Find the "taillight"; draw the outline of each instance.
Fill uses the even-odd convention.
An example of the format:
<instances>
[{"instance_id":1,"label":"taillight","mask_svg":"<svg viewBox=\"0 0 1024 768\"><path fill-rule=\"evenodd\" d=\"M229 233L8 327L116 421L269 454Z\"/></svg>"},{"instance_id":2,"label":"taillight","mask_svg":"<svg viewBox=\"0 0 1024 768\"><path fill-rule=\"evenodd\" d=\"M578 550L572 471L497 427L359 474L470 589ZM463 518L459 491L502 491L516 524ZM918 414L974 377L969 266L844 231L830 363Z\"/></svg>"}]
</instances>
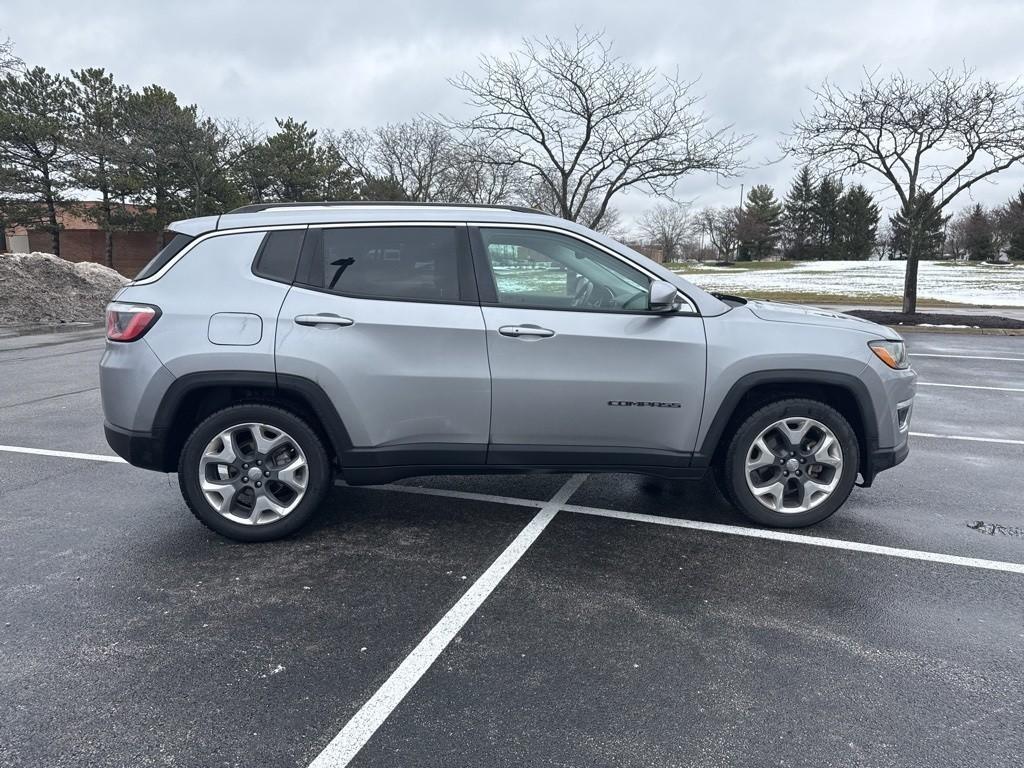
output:
<instances>
[{"instance_id":1,"label":"taillight","mask_svg":"<svg viewBox=\"0 0 1024 768\"><path fill-rule=\"evenodd\" d=\"M106 306L106 335L108 340L122 342L130 342L142 337L155 323L161 314L159 308L152 305L120 302L112 302Z\"/></svg>"}]
</instances>

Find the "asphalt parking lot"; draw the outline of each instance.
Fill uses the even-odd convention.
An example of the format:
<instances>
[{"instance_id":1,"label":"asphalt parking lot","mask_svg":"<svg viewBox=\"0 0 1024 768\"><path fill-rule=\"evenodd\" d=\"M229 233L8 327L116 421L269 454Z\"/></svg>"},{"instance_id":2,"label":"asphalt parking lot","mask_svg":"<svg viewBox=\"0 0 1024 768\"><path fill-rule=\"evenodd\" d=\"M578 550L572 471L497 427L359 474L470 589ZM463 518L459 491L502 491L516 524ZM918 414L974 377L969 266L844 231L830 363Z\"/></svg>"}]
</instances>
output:
<instances>
[{"instance_id":1,"label":"asphalt parking lot","mask_svg":"<svg viewBox=\"0 0 1024 768\"><path fill-rule=\"evenodd\" d=\"M1021 766L1024 748L1024 337L907 334L920 382L910 459L853 496L837 515L812 529L781 535L755 528L728 508L710 484L669 483L630 475L424 478L380 489L336 487L316 523L291 540L264 545L232 544L200 526L186 510L174 479L114 462L103 438L96 367L103 341L98 330L0 338L0 766L694 766Z\"/></svg>"}]
</instances>

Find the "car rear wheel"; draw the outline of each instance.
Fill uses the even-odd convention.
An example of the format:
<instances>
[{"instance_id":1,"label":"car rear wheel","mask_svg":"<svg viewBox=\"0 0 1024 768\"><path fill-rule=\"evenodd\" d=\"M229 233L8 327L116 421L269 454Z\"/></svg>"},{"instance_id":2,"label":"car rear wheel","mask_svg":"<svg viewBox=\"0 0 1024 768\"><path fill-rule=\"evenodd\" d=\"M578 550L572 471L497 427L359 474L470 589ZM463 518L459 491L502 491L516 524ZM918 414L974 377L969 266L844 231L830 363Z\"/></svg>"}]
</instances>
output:
<instances>
[{"instance_id":1,"label":"car rear wheel","mask_svg":"<svg viewBox=\"0 0 1024 768\"><path fill-rule=\"evenodd\" d=\"M288 411L269 405L254 404L229 407L210 416L198 425L186 442L180 457L178 472L181 491L192 513L211 529L232 539L248 542L270 541L292 534L308 521L326 494L331 480L330 465L322 441L304 421Z\"/></svg>"},{"instance_id":2,"label":"car rear wheel","mask_svg":"<svg viewBox=\"0 0 1024 768\"><path fill-rule=\"evenodd\" d=\"M809 399L787 399L763 407L748 417L732 437L720 468L720 482L726 495L740 511L755 522L774 527L800 527L814 524L832 515L846 500L854 487L859 465L859 446L856 434L846 419L831 406Z\"/></svg>"}]
</instances>

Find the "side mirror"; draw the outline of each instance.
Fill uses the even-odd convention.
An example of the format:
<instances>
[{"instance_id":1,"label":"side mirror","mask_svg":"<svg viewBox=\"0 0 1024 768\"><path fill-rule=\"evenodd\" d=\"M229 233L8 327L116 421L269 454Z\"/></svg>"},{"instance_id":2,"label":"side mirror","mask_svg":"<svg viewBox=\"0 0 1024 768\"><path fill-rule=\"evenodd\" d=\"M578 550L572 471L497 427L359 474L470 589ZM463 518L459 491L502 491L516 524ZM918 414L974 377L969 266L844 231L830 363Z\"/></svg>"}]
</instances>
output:
<instances>
[{"instance_id":1,"label":"side mirror","mask_svg":"<svg viewBox=\"0 0 1024 768\"><path fill-rule=\"evenodd\" d=\"M664 313L676 311L681 305L678 298L678 290L676 286L666 281L658 280L653 280L650 285L648 307L650 311Z\"/></svg>"}]
</instances>

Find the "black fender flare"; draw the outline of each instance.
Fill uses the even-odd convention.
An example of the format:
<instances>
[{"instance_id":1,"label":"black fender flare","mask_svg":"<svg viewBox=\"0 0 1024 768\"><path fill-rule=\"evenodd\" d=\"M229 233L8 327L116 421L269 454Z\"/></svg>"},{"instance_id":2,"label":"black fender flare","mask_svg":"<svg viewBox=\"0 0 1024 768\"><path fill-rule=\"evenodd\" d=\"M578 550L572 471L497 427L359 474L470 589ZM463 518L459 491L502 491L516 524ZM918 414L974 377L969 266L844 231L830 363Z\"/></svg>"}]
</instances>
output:
<instances>
[{"instance_id":1,"label":"black fender flare","mask_svg":"<svg viewBox=\"0 0 1024 768\"><path fill-rule=\"evenodd\" d=\"M863 430L861 449L864 457L870 458L878 447L877 413L866 384L856 376L840 372L799 369L777 369L746 374L733 383L714 416L703 441L693 458L692 466L709 466L723 436L724 430L732 418L742 398L756 387L767 385L822 385L839 388L851 395L858 409ZM866 478L873 471L866 464L861 469Z\"/></svg>"},{"instance_id":2,"label":"black fender flare","mask_svg":"<svg viewBox=\"0 0 1024 768\"><path fill-rule=\"evenodd\" d=\"M186 374L174 380L164 395L155 415L152 430L153 436L165 444L173 430L175 420L185 399L192 393L202 389L223 388L271 390L276 394L282 394L301 401L320 422L312 426L321 428L330 442L334 455L339 457L352 448L350 436L335 406L319 384L303 377L293 375L254 371L229 371L206 371ZM170 461L173 457L163 456L164 461Z\"/></svg>"}]
</instances>

